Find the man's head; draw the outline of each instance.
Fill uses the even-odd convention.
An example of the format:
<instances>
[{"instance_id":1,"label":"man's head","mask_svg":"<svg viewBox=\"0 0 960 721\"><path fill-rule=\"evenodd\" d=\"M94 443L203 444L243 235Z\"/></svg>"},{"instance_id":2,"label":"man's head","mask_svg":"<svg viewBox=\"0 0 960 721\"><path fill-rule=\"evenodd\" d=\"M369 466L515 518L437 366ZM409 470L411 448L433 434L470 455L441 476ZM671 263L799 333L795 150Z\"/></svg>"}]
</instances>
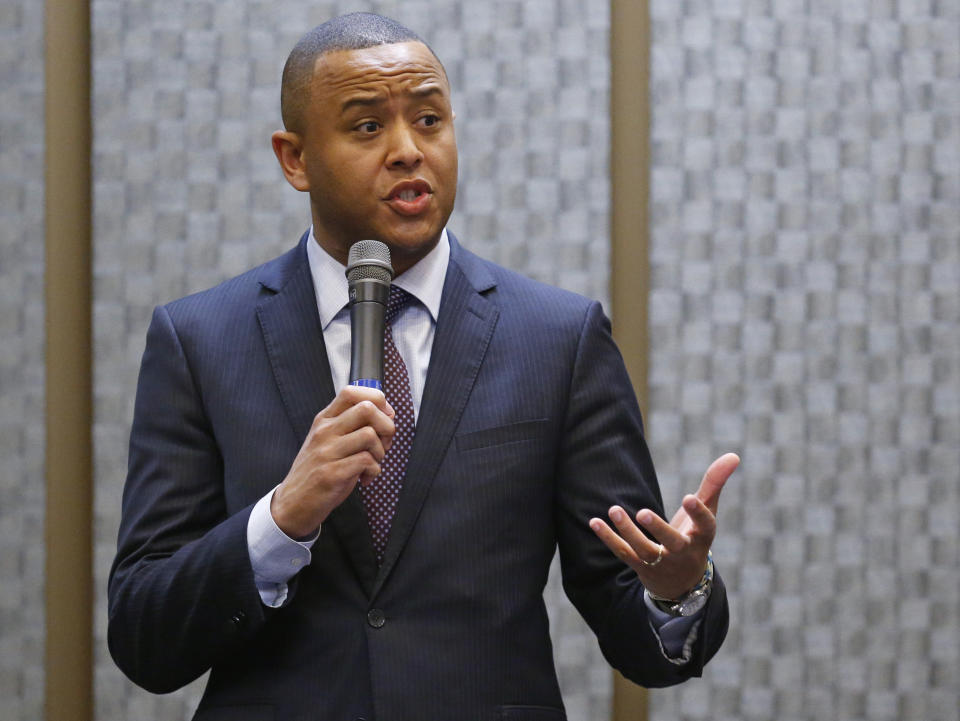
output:
<instances>
[{"instance_id":1,"label":"man's head","mask_svg":"<svg viewBox=\"0 0 960 721\"><path fill-rule=\"evenodd\" d=\"M290 131L301 132L304 112L309 103L311 87L316 61L322 55L336 51L365 49L380 45L407 42L419 42L427 45L416 33L390 18L370 13L356 12L334 18L310 30L296 44L288 57L283 71L281 89L281 114L285 128Z\"/></svg>"},{"instance_id":2,"label":"man's head","mask_svg":"<svg viewBox=\"0 0 960 721\"><path fill-rule=\"evenodd\" d=\"M284 69L281 102L285 130L274 133L273 147L287 179L296 189L310 193L315 236L326 251L343 262L349 247L356 240L372 238L389 244L397 271L401 272L433 249L454 205L457 177L457 159L449 85L444 69L432 51L415 33L392 20L376 15L356 13L333 19L307 33L294 47Z\"/></svg>"}]
</instances>

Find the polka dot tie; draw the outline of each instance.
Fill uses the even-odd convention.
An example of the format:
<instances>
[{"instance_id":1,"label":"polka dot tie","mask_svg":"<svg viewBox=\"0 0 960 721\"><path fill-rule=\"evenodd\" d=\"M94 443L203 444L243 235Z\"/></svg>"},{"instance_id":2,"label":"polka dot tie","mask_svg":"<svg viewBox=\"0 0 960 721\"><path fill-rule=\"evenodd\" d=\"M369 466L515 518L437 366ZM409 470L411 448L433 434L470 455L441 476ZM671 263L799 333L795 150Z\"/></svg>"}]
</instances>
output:
<instances>
[{"instance_id":1,"label":"polka dot tie","mask_svg":"<svg viewBox=\"0 0 960 721\"><path fill-rule=\"evenodd\" d=\"M360 492L367 514L378 565L382 563L391 525L399 499L415 429L414 410L406 366L393 341L391 325L396 315L413 297L397 286L392 286L387 306L384 339L384 368L383 389L387 399L394 411L395 433L392 444L381 463L381 474L368 484L360 486Z\"/></svg>"}]
</instances>

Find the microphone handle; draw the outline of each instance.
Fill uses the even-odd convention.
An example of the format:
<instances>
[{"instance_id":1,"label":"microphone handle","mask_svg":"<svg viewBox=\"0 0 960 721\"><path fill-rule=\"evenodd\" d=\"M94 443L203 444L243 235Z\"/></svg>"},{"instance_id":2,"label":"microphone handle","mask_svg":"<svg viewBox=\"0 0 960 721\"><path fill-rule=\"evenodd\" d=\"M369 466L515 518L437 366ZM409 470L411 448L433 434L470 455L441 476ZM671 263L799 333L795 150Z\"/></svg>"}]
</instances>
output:
<instances>
[{"instance_id":1,"label":"microphone handle","mask_svg":"<svg viewBox=\"0 0 960 721\"><path fill-rule=\"evenodd\" d=\"M389 295L389 284L375 279L362 279L350 284L351 350L350 384L360 386L377 388L382 391L383 369L383 353L386 305Z\"/></svg>"}]
</instances>

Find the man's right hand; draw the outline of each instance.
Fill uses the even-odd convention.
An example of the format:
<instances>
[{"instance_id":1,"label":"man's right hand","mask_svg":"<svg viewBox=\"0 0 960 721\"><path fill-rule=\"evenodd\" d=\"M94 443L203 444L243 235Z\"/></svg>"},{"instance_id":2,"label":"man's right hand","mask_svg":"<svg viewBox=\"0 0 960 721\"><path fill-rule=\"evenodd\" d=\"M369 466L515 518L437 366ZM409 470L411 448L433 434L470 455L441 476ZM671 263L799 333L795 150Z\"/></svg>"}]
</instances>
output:
<instances>
[{"instance_id":1,"label":"man's right hand","mask_svg":"<svg viewBox=\"0 0 960 721\"><path fill-rule=\"evenodd\" d=\"M380 463L391 444L395 428L393 420L394 413L382 392L370 388L347 386L341 390L333 401L315 417L310 430L287 475L274 493L270 509L277 526L291 538L299 539L313 535L327 516L349 496L358 482L367 483L380 474Z\"/></svg>"}]
</instances>

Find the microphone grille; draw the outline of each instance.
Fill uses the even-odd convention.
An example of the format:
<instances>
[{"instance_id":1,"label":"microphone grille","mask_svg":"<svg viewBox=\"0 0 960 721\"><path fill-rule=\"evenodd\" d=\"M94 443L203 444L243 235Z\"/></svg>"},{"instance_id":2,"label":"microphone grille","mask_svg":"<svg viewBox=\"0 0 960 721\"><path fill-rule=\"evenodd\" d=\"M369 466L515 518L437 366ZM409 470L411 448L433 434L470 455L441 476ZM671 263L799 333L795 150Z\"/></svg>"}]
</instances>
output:
<instances>
[{"instance_id":1,"label":"microphone grille","mask_svg":"<svg viewBox=\"0 0 960 721\"><path fill-rule=\"evenodd\" d=\"M378 240L360 240L353 244L349 249L346 273L349 282L354 282L366 279L375 279L389 284L393 276L393 271L390 259L390 251L387 245Z\"/></svg>"}]
</instances>

